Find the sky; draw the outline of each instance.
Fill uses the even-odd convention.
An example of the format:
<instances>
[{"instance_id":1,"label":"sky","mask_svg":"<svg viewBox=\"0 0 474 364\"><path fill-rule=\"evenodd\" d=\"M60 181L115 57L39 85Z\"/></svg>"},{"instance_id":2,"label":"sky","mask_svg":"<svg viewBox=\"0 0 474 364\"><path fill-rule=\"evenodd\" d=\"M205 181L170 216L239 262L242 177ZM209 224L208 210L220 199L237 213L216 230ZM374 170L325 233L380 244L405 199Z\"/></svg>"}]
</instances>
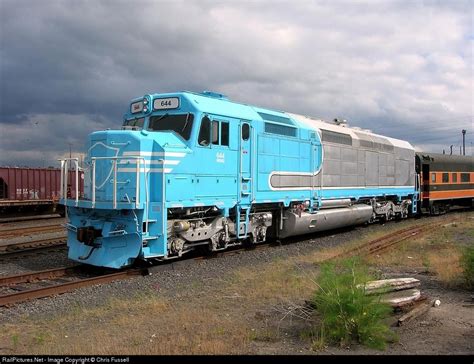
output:
<instances>
[{"instance_id":1,"label":"sky","mask_svg":"<svg viewBox=\"0 0 474 364\"><path fill-rule=\"evenodd\" d=\"M442 1L307 1L301 0L273 1L166 1L0 0L0 165L58 166L57 158L82 152L89 132L110 128L119 128L131 99L151 93L210 90L224 94L234 101L331 120L337 118L346 119L349 125L371 130L376 133L409 141L419 150L450 153L450 145L458 155L462 139L461 129L466 129L466 155L474 151L473 108L474 102L473 87L474 15L473 2L460 0Z\"/></svg>"}]
</instances>

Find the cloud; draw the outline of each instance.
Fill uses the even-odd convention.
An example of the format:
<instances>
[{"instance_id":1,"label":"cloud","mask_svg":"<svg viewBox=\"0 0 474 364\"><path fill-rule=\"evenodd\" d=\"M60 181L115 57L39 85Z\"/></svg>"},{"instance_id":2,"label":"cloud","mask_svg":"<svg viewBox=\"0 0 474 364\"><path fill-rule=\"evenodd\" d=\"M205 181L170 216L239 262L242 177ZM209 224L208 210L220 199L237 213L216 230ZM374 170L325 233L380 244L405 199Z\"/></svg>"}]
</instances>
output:
<instances>
[{"instance_id":1,"label":"cloud","mask_svg":"<svg viewBox=\"0 0 474 364\"><path fill-rule=\"evenodd\" d=\"M80 114L74 115L57 113L55 114L33 114L25 116L20 122L0 124L0 165L29 165L28 161L34 161L36 166L51 166L58 167L60 163L56 160L61 156L69 155L69 149L76 155L78 151L85 150L87 136L91 131L115 126L117 122L105 119L99 115L88 115Z\"/></svg>"},{"instance_id":2,"label":"cloud","mask_svg":"<svg viewBox=\"0 0 474 364\"><path fill-rule=\"evenodd\" d=\"M63 120L84 120L77 138L84 138L91 131L119 125L130 99L151 92L215 90L226 94L236 101L330 119L341 116L352 124L440 151L452 144L460 145L462 128L468 130L467 139L472 141L473 69L472 52L474 38L471 18L472 4L468 1L440 2L436 1L412 2L285 1L233 2L198 1L47 1L2 0L0 15L0 130L3 134L1 150L8 150L8 159L2 156L1 163L41 163L35 152L28 153L20 142L5 147L4 140L12 140L11 132L28 135L29 131L20 128L40 115L45 125ZM64 153L69 130L60 128L53 135L42 129L30 137L42 141L30 145L38 153Z\"/></svg>"}]
</instances>

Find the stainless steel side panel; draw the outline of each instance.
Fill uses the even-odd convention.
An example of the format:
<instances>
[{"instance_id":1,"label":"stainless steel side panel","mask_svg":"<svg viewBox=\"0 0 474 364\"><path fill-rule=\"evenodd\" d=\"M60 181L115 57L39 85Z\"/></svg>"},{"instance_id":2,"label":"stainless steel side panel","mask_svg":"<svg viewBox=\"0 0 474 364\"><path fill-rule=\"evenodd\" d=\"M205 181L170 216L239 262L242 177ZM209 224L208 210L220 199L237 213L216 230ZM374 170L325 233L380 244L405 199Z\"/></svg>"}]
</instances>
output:
<instances>
[{"instance_id":1,"label":"stainless steel side panel","mask_svg":"<svg viewBox=\"0 0 474 364\"><path fill-rule=\"evenodd\" d=\"M347 199L328 199L324 200L324 198L321 202L321 207L322 209L329 208L334 208L349 207L350 204L351 206L351 199L349 198Z\"/></svg>"}]
</instances>

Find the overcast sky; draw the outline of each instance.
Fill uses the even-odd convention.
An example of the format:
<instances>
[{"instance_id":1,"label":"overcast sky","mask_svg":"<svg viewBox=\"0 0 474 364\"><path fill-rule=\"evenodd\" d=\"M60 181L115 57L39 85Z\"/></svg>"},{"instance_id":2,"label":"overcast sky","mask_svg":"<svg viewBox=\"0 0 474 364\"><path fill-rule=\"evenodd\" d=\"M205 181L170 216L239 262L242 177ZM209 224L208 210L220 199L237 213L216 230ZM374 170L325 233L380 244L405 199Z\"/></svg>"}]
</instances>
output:
<instances>
[{"instance_id":1,"label":"overcast sky","mask_svg":"<svg viewBox=\"0 0 474 364\"><path fill-rule=\"evenodd\" d=\"M226 94L233 100L327 119L344 118L353 126L372 129L376 133L407 140L421 150L441 152L453 145L457 155L462 140L460 131L467 128L466 151L472 153L474 140L473 119L473 82L474 18L472 1L204 1L102 1L0 0L0 165L57 165L56 159L63 155L82 151L87 135L94 130L119 127L131 99L145 94L187 90L196 91L211 90Z\"/></svg>"}]
</instances>

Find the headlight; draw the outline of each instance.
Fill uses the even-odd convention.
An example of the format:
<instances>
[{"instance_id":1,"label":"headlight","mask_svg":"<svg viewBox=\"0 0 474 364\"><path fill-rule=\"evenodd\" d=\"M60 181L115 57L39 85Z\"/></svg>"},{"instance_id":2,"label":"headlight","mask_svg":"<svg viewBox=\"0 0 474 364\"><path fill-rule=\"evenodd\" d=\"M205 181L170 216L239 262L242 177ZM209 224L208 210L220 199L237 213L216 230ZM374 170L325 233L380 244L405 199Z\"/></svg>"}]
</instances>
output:
<instances>
[{"instance_id":1,"label":"headlight","mask_svg":"<svg viewBox=\"0 0 474 364\"><path fill-rule=\"evenodd\" d=\"M148 104L148 99L146 98L143 100L143 104L146 105Z\"/></svg>"},{"instance_id":2,"label":"headlight","mask_svg":"<svg viewBox=\"0 0 474 364\"><path fill-rule=\"evenodd\" d=\"M145 114L148 110L147 107L144 107L143 111Z\"/></svg>"}]
</instances>

